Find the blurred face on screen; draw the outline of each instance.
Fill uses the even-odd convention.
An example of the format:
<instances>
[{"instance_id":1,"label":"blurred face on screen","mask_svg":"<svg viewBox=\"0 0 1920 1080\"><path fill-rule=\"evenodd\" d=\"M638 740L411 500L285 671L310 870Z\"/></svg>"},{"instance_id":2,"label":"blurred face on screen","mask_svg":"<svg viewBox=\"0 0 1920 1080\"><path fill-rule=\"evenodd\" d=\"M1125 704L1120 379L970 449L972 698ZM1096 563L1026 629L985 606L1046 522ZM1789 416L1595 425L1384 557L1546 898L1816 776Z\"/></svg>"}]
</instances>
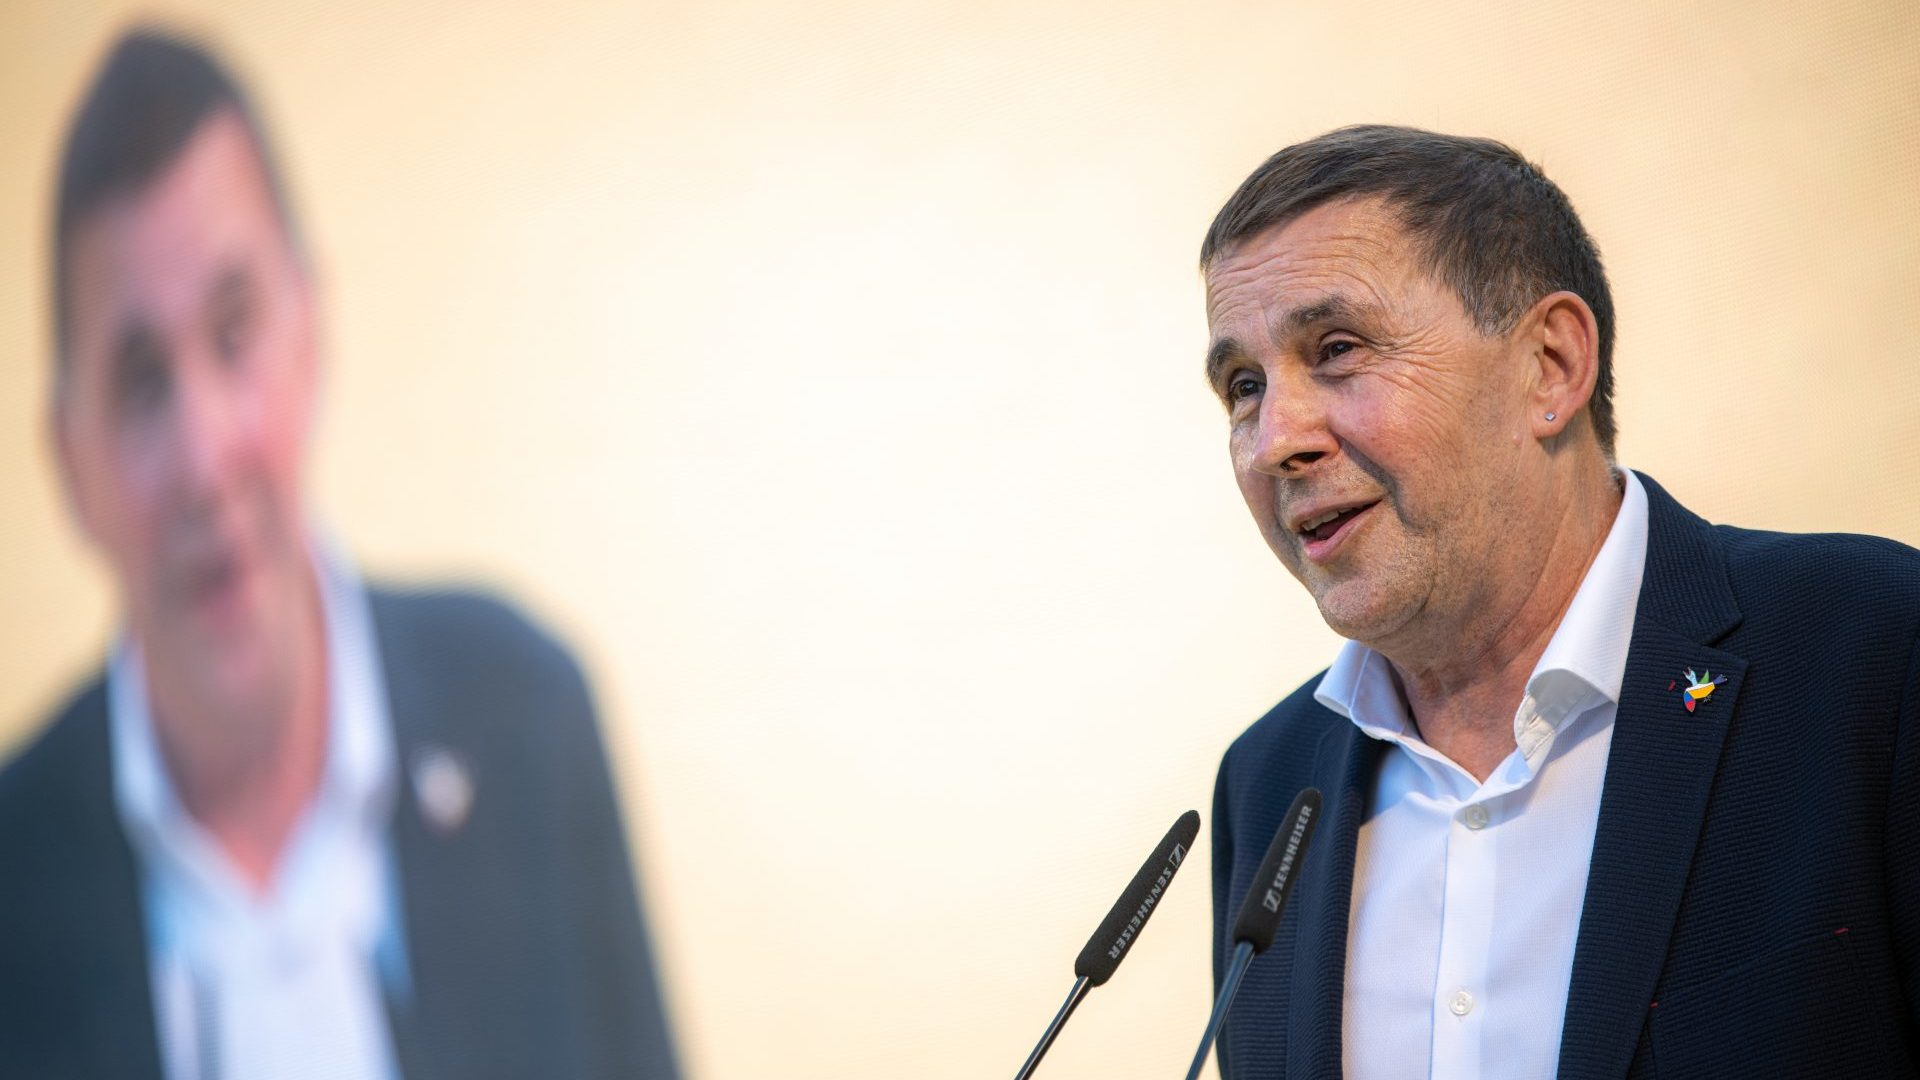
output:
<instances>
[{"instance_id":1,"label":"blurred face on screen","mask_svg":"<svg viewBox=\"0 0 1920 1080\"><path fill-rule=\"evenodd\" d=\"M1492 551L1527 520L1521 453L1527 400L1524 372L1503 336L1484 336L1451 288L1430 276L1390 209L1374 199L1328 203L1227 249L1206 270L1210 381L1230 416L1230 448L1237 483L1269 547L1310 592L1335 632L1371 644L1396 640L1425 615L1471 611L1500 563Z\"/></svg>"},{"instance_id":2,"label":"blurred face on screen","mask_svg":"<svg viewBox=\"0 0 1920 1080\"><path fill-rule=\"evenodd\" d=\"M311 587L302 525L301 466L314 398L315 338L308 281L284 230L246 123L233 111L221 111L202 123L177 156L147 185L100 208L80 223L71 240L66 375L54 406L57 445L67 496L85 532L109 562L132 627L146 654L150 678L175 679L193 700L226 702L249 713L279 707L295 614L308 610L299 593Z\"/></svg>"}]
</instances>

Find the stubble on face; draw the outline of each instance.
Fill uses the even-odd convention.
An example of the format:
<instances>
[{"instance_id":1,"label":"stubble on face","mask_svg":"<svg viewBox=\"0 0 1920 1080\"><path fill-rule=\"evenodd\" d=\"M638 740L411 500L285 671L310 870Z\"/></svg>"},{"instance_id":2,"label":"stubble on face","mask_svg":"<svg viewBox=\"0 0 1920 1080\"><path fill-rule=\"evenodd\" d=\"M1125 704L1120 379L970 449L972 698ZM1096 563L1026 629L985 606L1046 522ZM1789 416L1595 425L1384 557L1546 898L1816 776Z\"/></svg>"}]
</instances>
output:
<instances>
[{"instance_id":1,"label":"stubble on face","mask_svg":"<svg viewBox=\"0 0 1920 1080\"><path fill-rule=\"evenodd\" d=\"M1336 632L1380 649L1445 634L1480 603L1505 518L1515 515L1518 434L1514 405L1525 392L1503 337L1482 334L1453 291L1424 270L1419 249L1379 200L1344 200L1324 205L1227 250L1207 270L1211 382L1229 411L1235 479L1269 547L1313 596L1323 617ZM1351 502L1366 505L1329 547L1298 529L1300 515Z\"/></svg>"}]
</instances>

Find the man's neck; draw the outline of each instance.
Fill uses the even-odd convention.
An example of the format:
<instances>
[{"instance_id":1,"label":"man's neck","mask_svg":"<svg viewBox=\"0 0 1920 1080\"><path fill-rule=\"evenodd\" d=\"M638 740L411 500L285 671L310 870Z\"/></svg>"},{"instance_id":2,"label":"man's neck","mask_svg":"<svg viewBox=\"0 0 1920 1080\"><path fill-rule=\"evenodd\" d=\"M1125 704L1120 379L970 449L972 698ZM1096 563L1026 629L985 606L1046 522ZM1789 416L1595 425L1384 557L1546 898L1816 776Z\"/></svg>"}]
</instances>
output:
<instances>
[{"instance_id":1,"label":"man's neck","mask_svg":"<svg viewBox=\"0 0 1920 1080\"><path fill-rule=\"evenodd\" d=\"M242 703L195 691L206 684L189 678L169 679L165 670L148 670L148 697L158 748L182 806L213 836L246 883L261 893L268 888L290 836L321 784L327 751L329 698L327 637L317 582L309 575L281 656L279 683L265 700Z\"/></svg>"},{"instance_id":2,"label":"man's neck","mask_svg":"<svg viewBox=\"0 0 1920 1080\"><path fill-rule=\"evenodd\" d=\"M1448 629L1430 650L1381 650L1392 663L1406 697L1409 712L1426 742L1482 782L1516 748L1512 719L1531 675L1559 627L1605 541L1621 505L1622 495L1609 470L1603 482L1573 485L1554 516L1528 532L1545 540L1544 556L1536 570L1510 577L1515 586L1474 605L1461 624Z\"/></svg>"}]
</instances>

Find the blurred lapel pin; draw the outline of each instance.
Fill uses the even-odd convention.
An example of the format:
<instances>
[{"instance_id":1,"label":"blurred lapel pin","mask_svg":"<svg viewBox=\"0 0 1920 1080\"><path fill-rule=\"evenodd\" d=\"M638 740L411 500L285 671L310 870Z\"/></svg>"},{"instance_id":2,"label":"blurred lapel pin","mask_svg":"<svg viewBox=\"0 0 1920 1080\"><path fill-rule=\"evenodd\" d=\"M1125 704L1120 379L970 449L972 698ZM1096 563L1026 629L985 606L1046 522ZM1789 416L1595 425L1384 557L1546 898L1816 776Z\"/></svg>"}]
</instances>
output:
<instances>
[{"instance_id":1,"label":"blurred lapel pin","mask_svg":"<svg viewBox=\"0 0 1920 1080\"><path fill-rule=\"evenodd\" d=\"M421 747L412 761L412 779L418 804L423 816L434 829L444 835L455 833L464 825L471 811L475 793L475 786L471 770L456 754L444 747L429 744Z\"/></svg>"}]
</instances>

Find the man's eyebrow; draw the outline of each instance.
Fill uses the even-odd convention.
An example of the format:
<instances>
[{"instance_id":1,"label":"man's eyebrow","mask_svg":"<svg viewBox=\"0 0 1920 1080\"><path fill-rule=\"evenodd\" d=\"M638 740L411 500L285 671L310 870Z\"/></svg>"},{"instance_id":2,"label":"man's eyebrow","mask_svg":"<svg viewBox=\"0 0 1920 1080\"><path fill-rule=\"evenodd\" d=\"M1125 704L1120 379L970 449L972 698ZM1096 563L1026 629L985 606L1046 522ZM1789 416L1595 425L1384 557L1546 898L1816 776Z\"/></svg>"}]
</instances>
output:
<instances>
[{"instance_id":1,"label":"man's eyebrow","mask_svg":"<svg viewBox=\"0 0 1920 1080\"><path fill-rule=\"evenodd\" d=\"M1219 379L1223 371L1235 362L1245 358L1246 353L1237 340L1230 338L1220 338L1215 340L1209 348L1206 359L1205 372L1208 385L1217 389Z\"/></svg>"},{"instance_id":2,"label":"man's eyebrow","mask_svg":"<svg viewBox=\"0 0 1920 1080\"><path fill-rule=\"evenodd\" d=\"M1334 293L1306 306L1293 309L1271 325L1269 331L1271 338L1276 341L1289 337L1304 328L1325 321L1343 319L1358 319L1361 314L1360 307L1344 294Z\"/></svg>"},{"instance_id":3,"label":"man's eyebrow","mask_svg":"<svg viewBox=\"0 0 1920 1080\"><path fill-rule=\"evenodd\" d=\"M218 324L223 320L246 315L254 303L257 290L251 268L235 261L221 268L205 300L204 314Z\"/></svg>"},{"instance_id":4,"label":"man's eyebrow","mask_svg":"<svg viewBox=\"0 0 1920 1080\"><path fill-rule=\"evenodd\" d=\"M1268 333L1271 340L1279 342L1307 327L1321 322L1338 319L1358 319L1361 315L1360 307L1344 294L1334 293L1305 306L1294 308L1270 324ZM1209 349L1206 361L1206 376L1209 385L1217 387L1222 371L1236 361L1246 358L1247 352L1240 342L1232 338L1215 339Z\"/></svg>"},{"instance_id":5,"label":"man's eyebrow","mask_svg":"<svg viewBox=\"0 0 1920 1080\"><path fill-rule=\"evenodd\" d=\"M222 268L211 291L212 298L215 304L230 303L237 299L245 299L252 290L253 280L248 268L238 263L232 263Z\"/></svg>"}]
</instances>

